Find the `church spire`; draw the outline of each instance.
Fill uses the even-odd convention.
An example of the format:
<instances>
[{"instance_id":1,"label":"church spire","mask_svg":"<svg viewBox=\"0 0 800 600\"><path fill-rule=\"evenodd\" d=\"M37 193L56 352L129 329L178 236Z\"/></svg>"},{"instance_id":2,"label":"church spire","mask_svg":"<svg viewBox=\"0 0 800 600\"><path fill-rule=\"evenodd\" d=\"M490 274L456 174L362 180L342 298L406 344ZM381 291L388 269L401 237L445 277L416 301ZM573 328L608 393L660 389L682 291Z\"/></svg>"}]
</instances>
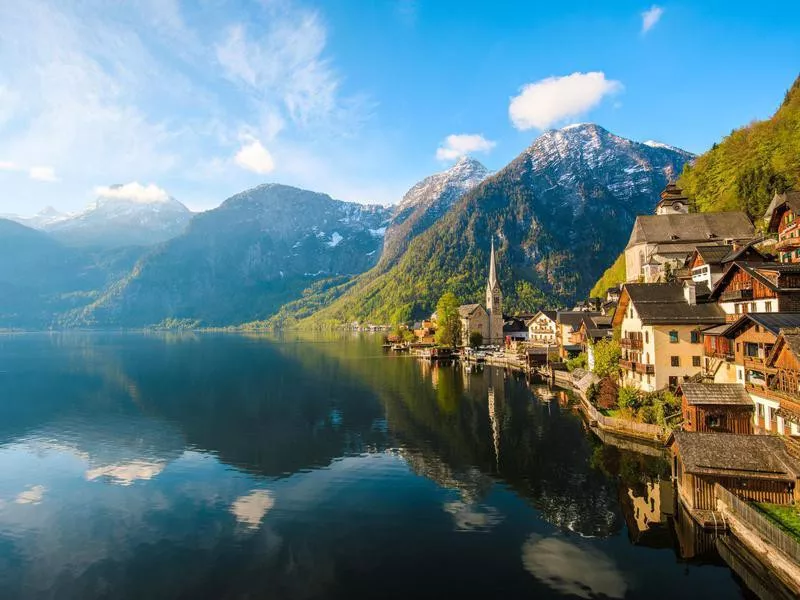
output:
<instances>
[{"instance_id":1,"label":"church spire","mask_svg":"<svg viewBox=\"0 0 800 600\"><path fill-rule=\"evenodd\" d=\"M490 262L490 267L488 285L491 288L495 288L497 285L497 281L495 259L495 252L494 250L493 237L491 241Z\"/></svg>"}]
</instances>

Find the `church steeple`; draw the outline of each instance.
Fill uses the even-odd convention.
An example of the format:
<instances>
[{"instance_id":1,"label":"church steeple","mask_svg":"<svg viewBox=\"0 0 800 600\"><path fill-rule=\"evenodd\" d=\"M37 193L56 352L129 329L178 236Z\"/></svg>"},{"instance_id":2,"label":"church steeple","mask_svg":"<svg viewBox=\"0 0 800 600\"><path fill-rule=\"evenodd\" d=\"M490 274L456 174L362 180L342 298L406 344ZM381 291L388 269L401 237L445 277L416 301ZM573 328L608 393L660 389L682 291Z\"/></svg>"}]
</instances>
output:
<instances>
[{"instance_id":1,"label":"church steeple","mask_svg":"<svg viewBox=\"0 0 800 600\"><path fill-rule=\"evenodd\" d=\"M502 293L497 276L495 251L492 238L491 245L489 276L486 289L486 309L489 319L489 338L492 343L497 343L502 342L503 335L502 332L503 319L502 314Z\"/></svg>"}]
</instances>

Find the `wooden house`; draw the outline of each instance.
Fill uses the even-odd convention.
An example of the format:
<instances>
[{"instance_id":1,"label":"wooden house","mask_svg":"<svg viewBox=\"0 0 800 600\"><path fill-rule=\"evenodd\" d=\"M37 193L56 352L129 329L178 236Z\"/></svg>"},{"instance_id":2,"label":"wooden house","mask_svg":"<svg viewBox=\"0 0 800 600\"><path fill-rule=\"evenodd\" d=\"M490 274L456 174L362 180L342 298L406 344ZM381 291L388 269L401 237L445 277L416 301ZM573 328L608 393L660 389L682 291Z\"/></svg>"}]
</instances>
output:
<instances>
[{"instance_id":1,"label":"wooden house","mask_svg":"<svg viewBox=\"0 0 800 600\"><path fill-rule=\"evenodd\" d=\"M780 263L800 263L800 221L798 217L800 213L800 191L790 191L785 193L775 195L765 214L765 218L768 222L768 232L779 234L776 249L779 254Z\"/></svg>"},{"instance_id":2,"label":"wooden house","mask_svg":"<svg viewBox=\"0 0 800 600\"><path fill-rule=\"evenodd\" d=\"M685 266L687 273L695 283L708 285L709 289L713 288L732 264L737 261L750 264L767 262L766 257L754 247L755 241L745 244L734 243L721 245L698 245L687 259Z\"/></svg>"},{"instance_id":3,"label":"wooden house","mask_svg":"<svg viewBox=\"0 0 800 600\"><path fill-rule=\"evenodd\" d=\"M800 436L800 327L791 329L781 329L777 338L765 361L767 372L767 380L763 387L749 386L754 401L761 400L764 406L757 405L756 422L762 425L765 430L774 431L782 435Z\"/></svg>"},{"instance_id":4,"label":"wooden house","mask_svg":"<svg viewBox=\"0 0 800 600\"><path fill-rule=\"evenodd\" d=\"M799 499L797 481L800 474L800 465L786 451L785 441L778 436L755 435L742 435L729 433L685 431L675 430L666 443L672 456L672 471L680 499L692 511L716 511L714 484L720 484L734 494L746 500L788 505L793 504Z\"/></svg>"},{"instance_id":5,"label":"wooden house","mask_svg":"<svg viewBox=\"0 0 800 600\"><path fill-rule=\"evenodd\" d=\"M800 312L800 264L763 263L757 264L734 262L727 270L712 290L709 299L718 303L727 315L728 321L735 321L740 315L755 312Z\"/></svg>"},{"instance_id":6,"label":"wooden house","mask_svg":"<svg viewBox=\"0 0 800 600\"><path fill-rule=\"evenodd\" d=\"M720 384L690 383L686 382L679 388L678 393L682 400L683 429L687 431L735 433L749 435L753 433L753 418L754 404L742 384Z\"/></svg>"}]
</instances>

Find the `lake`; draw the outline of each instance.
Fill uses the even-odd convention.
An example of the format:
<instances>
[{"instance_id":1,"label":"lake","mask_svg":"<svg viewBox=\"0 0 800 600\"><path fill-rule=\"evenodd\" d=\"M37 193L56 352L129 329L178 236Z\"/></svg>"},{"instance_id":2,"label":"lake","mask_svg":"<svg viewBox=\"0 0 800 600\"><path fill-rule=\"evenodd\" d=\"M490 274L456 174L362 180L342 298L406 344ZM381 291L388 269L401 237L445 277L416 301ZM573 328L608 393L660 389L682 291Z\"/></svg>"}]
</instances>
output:
<instances>
[{"instance_id":1,"label":"lake","mask_svg":"<svg viewBox=\"0 0 800 600\"><path fill-rule=\"evenodd\" d=\"M716 540L703 539L674 508L667 467L661 458L601 443L586 427L565 393L492 367L469 373L454 365L434 367L418 359L384 353L378 336L271 337L213 334L62 334L0 335L0 597L5 598L671 598L748 597L751 593L715 550Z\"/></svg>"}]
</instances>

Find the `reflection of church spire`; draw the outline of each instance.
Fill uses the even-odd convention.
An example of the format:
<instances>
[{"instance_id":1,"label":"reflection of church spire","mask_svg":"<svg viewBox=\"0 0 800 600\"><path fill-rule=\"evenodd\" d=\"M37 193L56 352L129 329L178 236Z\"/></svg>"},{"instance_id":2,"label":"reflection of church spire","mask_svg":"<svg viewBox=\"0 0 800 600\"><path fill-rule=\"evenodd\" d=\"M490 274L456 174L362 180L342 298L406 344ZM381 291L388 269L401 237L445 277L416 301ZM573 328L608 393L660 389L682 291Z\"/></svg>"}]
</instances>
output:
<instances>
[{"instance_id":1,"label":"reflection of church spire","mask_svg":"<svg viewBox=\"0 0 800 600\"><path fill-rule=\"evenodd\" d=\"M489 387L488 392L488 411L492 430L493 444L496 461L497 471L499 474L500 444L500 426L497 413L497 407L495 397L495 392L493 387Z\"/></svg>"}]
</instances>

